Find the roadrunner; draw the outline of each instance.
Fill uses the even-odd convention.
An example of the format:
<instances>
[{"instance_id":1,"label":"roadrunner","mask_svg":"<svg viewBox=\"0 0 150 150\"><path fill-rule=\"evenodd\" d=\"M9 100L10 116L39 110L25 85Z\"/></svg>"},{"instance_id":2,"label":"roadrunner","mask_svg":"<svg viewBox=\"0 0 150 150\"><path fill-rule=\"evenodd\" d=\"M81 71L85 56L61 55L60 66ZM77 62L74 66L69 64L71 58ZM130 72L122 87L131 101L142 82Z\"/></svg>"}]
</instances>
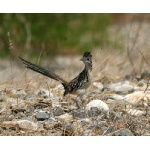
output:
<instances>
[{"instance_id":1,"label":"roadrunner","mask_svg":"<svg viewBox=\"0 0 150 150\"><path fill-rule=\"evenodd\" d=\"M43 68L38 66L37 65L23 59L24 58L19 57L23 62L25 65L25 67L30 69L43 75L60 82L63 86L65 91L64 92L64 96L68 94L73 94L77 95L77 98L79 97L81 98L85 93L87 88L90 86L92 78L91 72L92 70L92 56L90 52L85 52L83 56L80 60L83 61L83 62L85 66L83 70L79 75L69 82L66 81L59 76L54 73ZM76 104L79 109L80 107L78 100L77 99L76 98Z\"/></svg>"}]
</instances>

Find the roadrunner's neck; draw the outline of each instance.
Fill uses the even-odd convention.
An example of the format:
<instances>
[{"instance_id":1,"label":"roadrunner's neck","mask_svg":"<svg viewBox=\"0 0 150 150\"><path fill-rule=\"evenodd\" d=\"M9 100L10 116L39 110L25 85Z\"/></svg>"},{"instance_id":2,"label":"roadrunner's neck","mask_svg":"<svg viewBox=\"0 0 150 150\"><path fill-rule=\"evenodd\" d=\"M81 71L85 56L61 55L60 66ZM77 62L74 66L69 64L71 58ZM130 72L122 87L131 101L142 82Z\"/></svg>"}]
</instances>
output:
<instances>
[{"instance_id":1,"label":"roadrunner's neck","mask_svg":"<svg viewBox=\"0 0 150 150\"><path fill-rule=\"evenodd\" d=\"M67 93L76 94L80 93L81 89L82 91L87 89L90 86L92 78L91 72L92 70L92 56L90 52L85 52L83 56L80 60L83 61L84 65L85 63L85 66L82 72L75 78L68 83L67 84L63 84L65 90L64 95L69 94Z\"/></svg>"}]
</instances>

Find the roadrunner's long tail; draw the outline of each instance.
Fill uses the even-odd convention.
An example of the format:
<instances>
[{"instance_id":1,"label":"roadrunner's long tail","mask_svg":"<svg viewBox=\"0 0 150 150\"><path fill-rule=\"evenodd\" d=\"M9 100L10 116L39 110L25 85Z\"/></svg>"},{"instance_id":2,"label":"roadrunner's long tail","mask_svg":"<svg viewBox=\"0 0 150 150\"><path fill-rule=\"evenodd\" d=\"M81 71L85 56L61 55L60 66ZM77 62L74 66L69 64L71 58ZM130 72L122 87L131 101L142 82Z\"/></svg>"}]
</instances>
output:
<instances>
[{"instance_id":1,"label":"roadrunner's long tail","mask_svg":"<svg viewBox=\"0 0 150 150\"><path fill-rule=\"evenodd\" d=\"M49 71L41 67L37 66L37 65L23 59L24 58L19 57L25 65L25 67L30 69L43 75L55 80L60 82L63 84L61 85L66 85L67 83L67 82L57 75L51 71Z\"/></svg>"}]
</instances>

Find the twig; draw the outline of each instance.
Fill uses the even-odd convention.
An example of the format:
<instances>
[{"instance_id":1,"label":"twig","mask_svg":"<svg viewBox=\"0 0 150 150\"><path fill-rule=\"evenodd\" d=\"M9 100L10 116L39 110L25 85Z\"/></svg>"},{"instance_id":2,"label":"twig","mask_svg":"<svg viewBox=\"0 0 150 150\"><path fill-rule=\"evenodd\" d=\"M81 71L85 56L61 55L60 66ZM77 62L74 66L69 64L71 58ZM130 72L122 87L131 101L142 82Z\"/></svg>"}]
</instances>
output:
<instances>
[{"instance_id":1,"label":"twig","mask_svg":"<svg viewBox=\"0 0 150 150\"><path fill-rule=\"evenodd\" d=\"M12 61L12 55L13 45L12 41L10 37L10 32L8 30L7 34L8 38L8 43L10 54L9 58L10 60L11 74L12 78L11 83L12 85L14 77L13 74L12 63L13 59Z\"/></svg>"},{"instance_id":2,"label":"twig","mask_svg":"<svg viewBox=\"0 0 150 150\"><path fill-rule=\"evenodd\" d=\"M142 50L139 50L144 60L149 67L150 67L150 65L148 61L146 59L143 53L143 52L140 51Z\"/></svg>"},{"instance_id":3,"label":"twig","mask_svg":"<svg viewBox=\"0 0 150 150\"><path fill-rule=\"evenodd\" d=\"M111 128L109 127L103 132L102 136L104 136L106 132ZM107 135L107 134L106 133L106 135Z\"/></svg>"},{"instance_id":4,"label":"twig","mask_svg":"<svg viewBox=\"0 0 150 150\"><path fill-rule=\"evenodd\" d=\"M39 57L37 63L38 66L40 59L42 55L43 50L43 46L42 46Z\"/></svg>"},{"instance_id":5,"label":"twig","mask_svg":"<svg viewBox=\"0 0 150 150\"><path fill-rule=\"evenodd\" d=\"M144 63L144 59L141 55L139 66L139 72L137 73L141 74Z\"/></svg>"},{"instance_id":6,"label":"twig","mask_svg":"<svg viewBox=\"0 0 150 150\"><path fill-rule=\"evenodd\" d=\"M144 94L148 88L150 84L150 77L148 80L146 89L144 90Z\"/></svg>"},{"instance_id":7,"label":"twig","mask_svg":"<svg viewBox=\"0 0 150 150\"><path fill-rule=\"evenodd\" d=\"M117 130L108 134L105 135L107 136L111 136L118 132L123 130L123 128L118 130Z\"/></svg>"}]
</instances>

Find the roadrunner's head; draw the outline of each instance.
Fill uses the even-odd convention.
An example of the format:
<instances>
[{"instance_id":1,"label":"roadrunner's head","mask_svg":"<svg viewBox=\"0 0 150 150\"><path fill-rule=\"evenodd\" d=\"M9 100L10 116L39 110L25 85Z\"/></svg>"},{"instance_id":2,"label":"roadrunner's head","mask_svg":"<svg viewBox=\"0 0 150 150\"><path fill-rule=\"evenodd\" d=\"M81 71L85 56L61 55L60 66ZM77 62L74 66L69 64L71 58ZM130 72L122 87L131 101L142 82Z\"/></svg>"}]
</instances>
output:
<instances>
[{"instance_id":1,"label":"roadrunner's head","mask_svg":"<svg viewBox=\"0 0 150 150\"><path fill-rule=\"evenodd\" d=\"M92 56L90 52L85 52L83 56L80 60L83 61L83 62L87 68L87 69L91 69L92 71Z\"/></svg>"}]
</instances>

